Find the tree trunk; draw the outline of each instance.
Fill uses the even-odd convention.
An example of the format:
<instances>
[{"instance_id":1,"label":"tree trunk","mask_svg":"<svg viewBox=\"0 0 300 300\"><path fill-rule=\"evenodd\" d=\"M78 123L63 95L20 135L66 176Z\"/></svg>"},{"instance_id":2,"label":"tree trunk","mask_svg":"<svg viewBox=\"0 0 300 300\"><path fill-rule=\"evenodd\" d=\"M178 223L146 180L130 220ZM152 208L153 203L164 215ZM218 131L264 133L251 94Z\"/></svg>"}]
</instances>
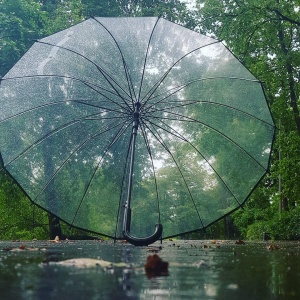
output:
<instances>
[{"instance_id":1,"label":"tree trunk","mask_svg":"<svg viewBox=\"0 0 300 300\"><path fill-rule=\"evenodd\" d=\"M61 240L63 237L62 231L60 225L59 219L53 215L49 213L48 216L49 223L49 227L50 239L53 240L58 236Z\"/></svg>"},{"instance_id":2,"label":"tree trunk","mask_svg":"<svg viewBox=\"0 0 300 300\"><path fill-rule=\"evenodd\" d=\"M42 150L45 178L47 174L50 178L55 172L54 163L52 159L52 156L47 153L52 153L51 148L54 145L48 145L46 144ZM47 204L46 208L52 211L50 208L58 208L58 198L56 193L55 184L53 178L47 184L45 191ZM48 212L49 230L49 235L51 240L55 239L57 235L62 240L62 231L60 225L60 220L52 214ZM51 131L46 122L43 125L43 130L44 136L48 134ZM47 146L50 148L48 150Z\"/></svg>"},{"instance_id":3,"label":"tree trunk","mask_svg":"<svg viewBox=\"0 0 300 300\"><path fill-rule=\"evenodd\" d=\"M278 37L281 49L286 59L285 60L285 66L287 74L288 82L288 86L290 98L290 105L292 109L294 117L294 118L299 136L300 136L300 115L297 103L296 89L293 72L293 66L291 61L290 52L286 45L284 38L284 31L282 27L281 21L279 21L278 26Z\"/></svg>"},{"instance_id":4,"label":"tree trunk","mask_svg":"<svg viewBox=\"0 0 300 300\"><path fill-rule=\"evenodd\" d=\"M288 198L287 197L283 197L282 202L282 207L284 211L289 211Z\"/></svg>"}]
</instances>

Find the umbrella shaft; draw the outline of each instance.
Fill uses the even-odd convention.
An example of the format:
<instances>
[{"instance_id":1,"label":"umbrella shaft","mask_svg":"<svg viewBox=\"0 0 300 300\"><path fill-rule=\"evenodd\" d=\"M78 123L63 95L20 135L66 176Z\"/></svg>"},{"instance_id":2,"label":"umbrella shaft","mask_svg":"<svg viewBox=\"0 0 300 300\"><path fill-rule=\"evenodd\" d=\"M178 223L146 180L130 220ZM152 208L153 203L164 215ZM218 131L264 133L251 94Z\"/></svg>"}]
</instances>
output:
<instances>
[{"instance_id":1,"label":"umbrella shaft","mask_svg":"<svg viewBox=\"0 0 300 300\"><path fill-rule=\"evenodd\" d=\"M131 194L132 190L133 182L133 173L135 156L135 152L136 140L139 123L139 119L140 115L139 113L140 107L140 103L136 101L135 105L135 109L133 115L134 119L133 120L132 132L131 141L130 163L129 167L128 182L128 190L126 204L125 206L130 209Z\"/></svg>"},{"instance_id":2,"label":"umbrella shaft","mask_svg":"<svg viewBox=\"0 0 300 300\"><path fill-rule=\"evenodd\" d=\"M136 138L137 134L138 124L137 127L134 123L132 131L131 147L130 158L129 172L128 179L128 190L126 203L126 207L129 208L130 208L131 195L133 183L133 171L134 167L135 151Z\"/></svg>"}]
</instances>

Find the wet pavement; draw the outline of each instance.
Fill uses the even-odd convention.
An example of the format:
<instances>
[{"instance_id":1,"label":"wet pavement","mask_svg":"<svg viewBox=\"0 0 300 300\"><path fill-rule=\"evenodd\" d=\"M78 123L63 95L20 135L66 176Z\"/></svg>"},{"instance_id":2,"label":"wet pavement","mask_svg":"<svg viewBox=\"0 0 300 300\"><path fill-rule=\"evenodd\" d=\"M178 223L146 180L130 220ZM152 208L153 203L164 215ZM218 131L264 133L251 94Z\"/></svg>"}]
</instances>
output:
<instances>
[{"instance_id":1,"label":"wet pavement","mask_svg":"<svg viewBox=\"0 0 300 300\"><path fill-rule=\"evenodd\" d=\"M210 241L174 240L155 244L148 247L135 247L127 243L107 241L63 241L59 242L47 241L20 241L16 242L0 241L0 299L65 299L221 299L264 299L300 299L300 242L274 242ZM169 263L167 272L146 272L144 267L148 256L157 254L162 260Z\"/></svg>"}]
</instances>

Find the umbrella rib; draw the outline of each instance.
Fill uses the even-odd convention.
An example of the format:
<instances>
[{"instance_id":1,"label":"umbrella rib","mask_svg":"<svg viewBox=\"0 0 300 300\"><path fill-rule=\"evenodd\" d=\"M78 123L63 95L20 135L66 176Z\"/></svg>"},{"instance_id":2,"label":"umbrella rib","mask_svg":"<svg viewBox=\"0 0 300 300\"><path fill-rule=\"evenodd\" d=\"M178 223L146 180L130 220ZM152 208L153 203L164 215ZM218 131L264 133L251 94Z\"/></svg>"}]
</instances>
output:
<instances>
[{"instance_id":1,"label":"umbrella rib","mask_svg":"<svg viewBox=\"0 0 300 300\"><path fill-rule=\"evenodd\" d=\"M110 128L108 128L108 125L103 128L102 128L92 135L88 137L70 153L70 155L64 160L51 177L43 187L33 200L33 202L36 202L36 200L43 192L49 185L54 179L57 175L62 169L67 162L71 159L73 155L82 148L89 142L93 139L106 132L110 131L115 128L120 126L120 125L124 126L124 123L125 125L127 120L123 122L116 124ZM115 122L111 122L112 125Z\"/></svg>"},{"instance_id":2,"label":"umbrella rib","mask_svg":"<svg viewBox=\"0 0 300 300\"><path fill-rule=\"evenodd\" d=\"M170 103L168 102L164 102L164 99L165 100L181 90L191 84L195 82L196 82L215 79L229 79L246 81L255 82L259 83L259 81L250 79L234 77L227 77L222 76L218 77L210 77L197 79L189 82L185 84L171 89L166 92L168 92L175 89L177 90L175 91L156 102L151 104L145 110L144 108L144 112L148 112L151 108L158 104L165 103ZM177 101L182 103L182 102L186 101L190 102L194 101L196 103L211 103L230 108L243 113L256 119L273 127L273 125L251 114L244 111L225 104L220 103L212 101L198 100L179 100ZM163 93L153 97L149 100L159 97L165 93Z\"/></svg>"},{"instance_id":3,"label":"umbrella rib","mask_svg":"<svg viewBox=\"0 0 300 300\"><path fill-rule=\"evenodd\" d=\"M126 116L131 115L129 111L126 110L126 112L121 111L109 108L95 104L87 103L90 101L96 101L98 100L89 99L77 100L79 99L74 99L70 101L77 103L91 107L92 107L105 110L105 112L113 112L121 114L126 115ZM68 100L65 101L68 102ZM98 114L100 114L99 112Z\"/></svg>"},{"instance_id":4,"label":"umbrella rib","mask_svg":"<svg viewBox=\"0 0 300 300\"><path fill-rule=\"evenodd\" d=\"M186 83L172 88L162 93L149 98L148 100L151 100L155 98L159 97L167 92L174 90L176 90L175 91L165 97L161 99L157 102L155 104L162 102L164 100L170 96L176 93L186 87L196 82L199 82L209 80L223 79L228 80L233 80L246 81L254 83L261 83L260 81L256 79L252 79L240 77L228 76L213 76L215 77L210 77L200 78L194 79Z\"/></svg>"},{"instance_id":5,"label":"umbrella rib","mask_svg":"<svg viewBox=\"0 0 300 300\"><path fill-rule=\"evenodd\" d=\"M246 150L225 134L220 131L217 129L205 123L195 119L185 116L172 112L166 111L166 112L179 117L185 118L186 119L182 119L178 120L179 119L174 119L174 120L182 122L186 122L197 123L201 124L211 129L216 132L223 137L229 141L237 147L248 156L253 160L265 171L267 171L267 169L255 158ZM167 119L169 118L151 116L153 117L151 118L160 119Z\"/></svg>"},{"instance_id":6,"label":"umbrella rib","mask_svg":"<svg viewBox=\"0 0 300 300\"><path fill-rule=\"evenodd\" d=\"M141 103L143 99L144 102L143 105L145 105L149 100L154 93L165 79L167 76L175 66L176 64L185 58L185 57L198 50L217 43L220 43L220 41L215 41L206 45L201 46L194 49L184 55L174 63L173 64L162 76L153 86L146 94L142 100L141 99Z\"/></svg>"},{"instance_id":7,"label":"umbrella rib","mask_svg":"<svg viewBox=\"0 0 300 300\"><path fill-rule=\"evenodd\" d=\"M174 134L174 132L167 130L164 128L148 120L152 125L157 127L168 133L169 133L178 138L186 142L195 149L198 154L202 157L215 173L222 182L229 192L240 206L242 206L242 205L222 178L221 176L215 169L204 155L188 140L178 132L168 125L163 122L162 123L169 128L174 131L175 131L176 134Z\"/></svg>"},{"instance_id":8,"label":"umbrella rib","mask_svg":"<svg viewBox=\"0 0 300 300\"><path fill-rule=\"evenodd\" d=\"M85 104L83 99L80 100L76 99L71 100L67 99L68 100L63 100L55 102L52 102L34 107L23 111L16 114L0 120L0 124L11 119L15 118L24 114L29 113L35 110L41 109L43 108L70 102L73 102L85 105L88 105L86 102ZM104 109L108 112L114 112L125 115L124 116L124 117L128 115L124 112L116 110L98 106L94 106L95 107L97 108ZM87 119L90 117L95 115L95 116L100 114L100 112L98 112L93 114L85 116L79 119L80 120L87 118ZM86 101L93 101L95 100L91 100L87 99L89 100L84 100ZM90 105L91 106L93 106L94 105Z\"/></svg>"},{"instance_id":9,"label":"umbrella rib","mask_svg":"<svg viewBox=\"0 0 300 300\"><path fill-rule=\"evenodd\" d=\"M127 94L127 93L108 73L94 62L85 56L79 53L74 50L61 46L53 44L46 42L40 41L42 40L38 40L35 42L39 43L55 47L68 51L77 55L83 58L88 61L96 67L97 69L103 76L108 83L122 100L123 100L124 104L130 108L129 104L125 101L124 97L121 95L117 89L113 84L113 83L118 87L130 98L131 98L131 96Z\"/></svg>"},{"instance_id":10,"label":"umbrella rib","mask_svg":"<svg viewBox=\"0 0 300 300\"><path fill-rule=\"evenodd\" d=\"M181 107L185 107L190 105L199 104L213 104L213 105L225 107L235 111L246 115L263 123L273 128L274 126L266 121L259 118L254 115L247 112L243 110L236 108L232 106L217 102L213 101L201 100L186 100L180 101L179 99L178 103L182 103L177 105L161 108L163 109L154 108L151 110L147 110L147 113L163 112L167 110L165 109L172 109ZM181 102L186 102L184 101L188 102L185 104ZM164 102L167 103L171 103L169 102Z\"/></svg>"},{"instance_id":11,"label":"umbrella rib","mask_svg":"<svg viewBox=\"0 0 300 300\"><path fill-rule=\"evenodd\" d=\"M158 22L160 19L160 17L158 17L154 25L150 35L148 43L145 57L144 62L142 75L140 85L138 97L139 100L140 98L141 92L143 84L145 72L147 60L149 52L151 40L152 40L152 37Z\"/></svg>"},{"instance_id":12,"label":"umbrella rib","mask_svg":"<svg viewBox=\"0 0 300 300\"><path fill-rule=\"evenodd\" d=\"M142 120L143 127L142 125L141 127L142 133L145 143L149 156L151 161L152 169L154 177L155 187L156 196L158 212L158 223L161 223L160 218L161 220L160 213L160 205L158 189L156 174L154 165L153 158L151 150L149 141L145 130L145 126L146 126Z\"/></svg>"},{"instance_id":13,"label":"umbrella rib","mask_svg":"<svg viewBox=\"0 0 300 300\"><path fill-rule=\"evenodd\" d=\"M154 129L156 133L156 134L152 131L150 127L145 123L144 124L157 140L162 146L170 155L176 166L185 185L191 200L192 201L197 214L200 222L202 225L203 228L204 226L204 224L201 217L197 207L193 196L191 191L183 174L179 166L177 161L171 152L171 151L168 146L164 143L162 138L155 128ZM151 121L150 124L152 124ZM157 133L158 137L156 135Z\"/></svg>"},{"instance_id":14,"label":"umbrella rib","mask_svg":"<svg viewBox=\"0 0 300 300\"><path fill-rule=\"evenodd\" d=\"M118 43L113 35L108 29L107 27L94 17L91 18L96 21L99 24L106 30L113 40L117 47L121 55L124 69L127 82L130 95L130 97L132 100L132 104L134 104L133 97L134 94L134 96L135 100L136 98L135 91L133 87L132 81L130 75L128 71L128 67L125 60L123 53ZM133 95L132 94L133 92Z\"/></svg>"},{"instance_id":15,"label":"umbrella rib","mask_svg":"<svg viewBox=\"0 0 300 300\"><path fill-rule=\"evenodd\" d=\"M101 89L111 94L119 97L119 95L118 94L114 94L113 92L106 89L96 84L88 82L78 78L69 76L59 75L49 75L43 74L45 75L29 75L17 77L13 77L1 79L4 80L10 80L27 78L31 78L48 77L61 78L65 79L69 79L81 82L82 83L87 86L100 95L107 99L121 108L125 110L130 111L131 108L127 105L126 106L126 107L123 106L119 103L113 100L107 96L95 88L97 88ZM121 99L125 99L124 97ZM129 100L127 99L126 99L127 101Z\"/></svg>"},{"instance_id":16,"label":"umbrella rib","mask_svg":"<svg viewBox=\"0 0 300 300\"><path fill-rule=\"evenodd\" d=\"M88 117L86 116L81 118L80 118L69 122L64 124L53 130L44 135L37 140L28 147L21 152L14 158L6 164L5 163L5 167L9 166L10 165L15 161L21 157L28 152L28 151L36 146L41 143L48 138L61 131L71 126L76 125L76 123L81 122L81 121L86 119ZM91 114L90 117L94 115L98 115L98 113L96 114Z\"/></svg>"},{"instance_id":17,"label":"umbrella rib","mask_svg":"<svg viewBox=\"0 0 300 300\"><path fill-rule=\"evenodd\" d=\"M130 108L127 104L126 107L123 106L118 103L102 93L101 93L90 84L88 83L83 83L89 87L97 93L109 100L111 102L123 109L129 111L130 111ZM126 103L126 101L124 101L124 98L118 95L123 101L124 102Z\"/></svg>"},{"instance_id":18,"label":"umbrella rib","mask_svg":"<svg viewBox=\"0 0 300 300\"><path fill-rule=\"evenodd\" d=\"M96 173L100 166L104 158L108 152L111 147L116 143L128 127L129 125L125 126L126 123L123 123L122 127L121 127L113 138L107 145L101 158L97 164L97 166L95 167L91 177L85 189L82 197L80 202L78 206L75 214L71 223L71 225L73 225L78 214L81 206L89 190L93 180L94 180Z\"/></svg>"}]
</instances>

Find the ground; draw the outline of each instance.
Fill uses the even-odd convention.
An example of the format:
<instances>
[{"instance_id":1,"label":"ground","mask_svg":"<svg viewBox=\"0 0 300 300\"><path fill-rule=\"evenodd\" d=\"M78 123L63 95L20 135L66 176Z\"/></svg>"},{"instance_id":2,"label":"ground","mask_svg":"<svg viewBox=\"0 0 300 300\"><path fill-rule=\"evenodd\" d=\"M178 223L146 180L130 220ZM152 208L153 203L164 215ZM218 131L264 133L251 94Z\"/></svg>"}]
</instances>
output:
<instances>
[{"instance_id":1,"label":"ground","mask_svg":"<svg viewBox=\"0 0 300 300\"><path fill-rule=\"evenodd\" d=\"M270 299L300 299L300 242L271 242L226 241L212 240L202 241L182 240L170 240L156 243L147 247L136 247L124 242L102 241L0 241L0 281L1 299L136 299ZM161 261L149 271L146 266L148 258Z\"/></svg>"}]
</instances>

